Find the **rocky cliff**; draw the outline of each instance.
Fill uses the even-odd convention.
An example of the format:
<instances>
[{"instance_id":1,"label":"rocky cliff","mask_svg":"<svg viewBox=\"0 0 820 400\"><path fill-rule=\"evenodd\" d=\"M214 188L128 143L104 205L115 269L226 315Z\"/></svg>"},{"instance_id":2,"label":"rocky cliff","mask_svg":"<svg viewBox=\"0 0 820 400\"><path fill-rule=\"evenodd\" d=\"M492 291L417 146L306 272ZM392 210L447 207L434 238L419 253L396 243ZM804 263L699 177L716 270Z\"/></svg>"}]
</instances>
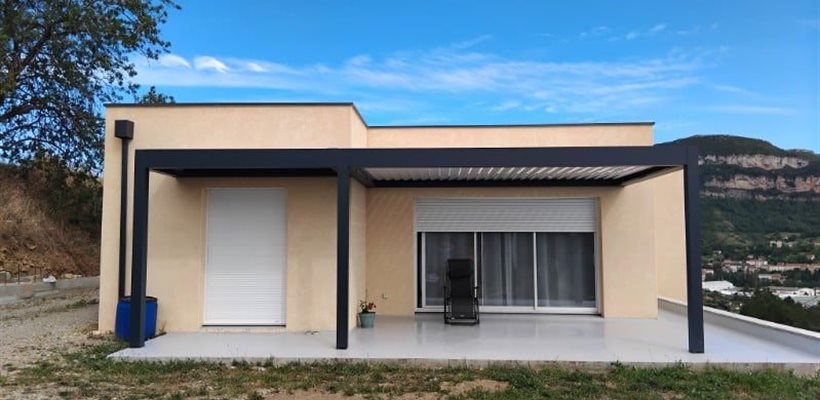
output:
<instances>
[{"instance_id":1,"label":"rocky cliff","mask_svg":"<svg viewBox=\"0 0 820 400\"><path fill-rule=\"evenodd\" d=\"M762 140L726 135L712 135L710 136L696 136L676 141L695 145L700 149L701 176L703 185L703 195L708 197L765 200L779 199L784 200L820 201L820 156L813 152L801 150L784 150Z\"/></svg>"}]
</instances>

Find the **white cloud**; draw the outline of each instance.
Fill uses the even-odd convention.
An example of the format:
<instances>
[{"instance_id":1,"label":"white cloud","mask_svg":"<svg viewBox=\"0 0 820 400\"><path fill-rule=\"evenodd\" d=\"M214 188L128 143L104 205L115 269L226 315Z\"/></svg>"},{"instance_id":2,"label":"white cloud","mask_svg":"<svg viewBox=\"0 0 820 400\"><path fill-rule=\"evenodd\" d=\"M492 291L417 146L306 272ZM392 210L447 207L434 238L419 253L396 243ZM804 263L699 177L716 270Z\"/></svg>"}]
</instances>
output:
<instances>
[{"instance_id":1,"label":"white cloud","mask_svg":"<svg viewBox=\"0 0 820 400\"><path fill-rule=\"evenodd\" d=\"M189 62L184 58L180 56L173 54L164 54L159 57L158 62L160 66L172 68L177 67L181 67L190 68L191 66Z\"/></svg>"},{"instance_id":2,"label":"white cloud","mask_svg":"<svg viewBox=\"0 0 820 400\"><path fill-rule=\"evenodd\" d=\"M712 86L712 88L719 91L731 93L746 96L756 96L759 94L736 86L724 84L717 84Z\"/></svg>"},{"instance_id":3,"label":"white cloud","mask_svg":"<svg viewBox=\"0 0 820 400\"><path fill-rule=\"evenodd\" d=\"M478 44L486 41L492 39L492 35L484 34L471 39L466 40L461 42L453 43L450 47L454 49L465 49L476 46Z\"/></svg>"},{"instance_id":4,"label":"white cloud","mask_svg":"<svg viewBox=\"0 0 820 400\"><path fill-rule=\"evenodd\" d=\"M501 112L511 110L517 108L518 108L523 104L519 101L515 100L509 100L501 103L493 107L492 108L493 111Z\"/></svg>"},{"instance_id":5,"label":"white cloud","mask_svg":"<svg viewBox=\"0 0 820 400\"><path fill-rule=\"evenodd\" d=\"M729 113L742 114L774 115L791 115L795 113L794 110L786 108L771 106L740 105L719 105L711 108L712 111Z\"/></svg>"},{"instance_id":6,"label":"white cloud","mask_svg":"<svg viewBox=\"0 0 820 400\"><path fill-rule=\"evenodd\" d=\"M255 62L247 62L246 64L246 68L251 71L256 72L266 72L270 71L267 68L260 64Z\"/></svg>"},{"instance_id":7,"label":"white cloud","mask_svg":"<svg viewBox=\"0 0 820 400\"><path fill-rule=\"evenodd\" d=\"M487 102L482 107L489 111L520 109L524 111L566 113L609 113L666 102L675 92L701 83L699 72L708 65L712 53L704 50L686 52L677 50L660 57L619 61L580 61L566 62L502 57L496 54L477 52L463 46L463 42L456 46L452 45L428 50L395 52L382 57L360 54L345 60L304 65L278 63L272 60L247 59L200 56L193 60L193 69L179 62L159 66L145 60L135 60L139 73L136 80L141 84L176 87L220 87L259 88L289 91L301 96L367 101L363 108L375 110L411 110L436 101L433 96L462 96L453 99ZM392 103L379 105L379 99L389 99ZM498 99L510 99L499 104Z\"/></svg>"},{"instance_id":8,"label":"white cloud","mask_svg":"<svg viewBox=\"0 0 820 400\"><path fill-rule=\"evenodd\" d=\"M699 33L701 29L699 25L697 25L689 29L681 29L676 31L677 34L683 36L691 35Z\"/></svg>"},{"instance_id":9,"label":"white cloud","mask_svg":"<svg viewBox=\"0 0 820 400\"><path fill-rule=\"evenodd\" d=\"M606 34L611 30L608 26L602 26L604 25L600 26L597 26L592 29L589 31L582 32L578 35L582 38L589 37L595 37L600 36Z\"/></svg>"},{"instance_id":10,"label":"white cloud","mask_svg":"<svg viewBox=\"0 0 820 400\"><path fill-rule=\"evenodd\" d=\"M656 34L665 30L667 26L664 24L658 24L649 29L648 33L651 34Z\"/></svg>"},{"instance_id":11,"label":"white cloud","mask_svg":"<svg viewBox=\"0 0 820 400\"><path fill-rule=\"evenodd\" d=\"M210 70L221 73L225 73L229 71L228 66L221 61L213 57L209 56L202 56L194 58L194 65L195 69L200 70Z\"/></svg>"},{"instance_id":12,"label":"white cloud","mask_svg":"<svg viewBox=\"0 0 820 400\"><path fill-rule=\"evenodd\" d=\"M624 37L625 39L630 40L636 39L640 37L654 36L666 30L667 25L662 23L661 24L657 24L646 30L634 30L627 33Z\"/></svg>"}]
</instances>

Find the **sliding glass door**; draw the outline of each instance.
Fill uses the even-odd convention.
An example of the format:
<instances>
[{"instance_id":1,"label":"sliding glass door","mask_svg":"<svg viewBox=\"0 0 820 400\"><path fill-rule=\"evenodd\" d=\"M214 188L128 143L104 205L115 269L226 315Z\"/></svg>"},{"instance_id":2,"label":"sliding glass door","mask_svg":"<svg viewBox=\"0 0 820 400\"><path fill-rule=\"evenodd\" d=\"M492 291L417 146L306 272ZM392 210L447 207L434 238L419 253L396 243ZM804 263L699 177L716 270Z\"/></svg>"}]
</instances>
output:
<instances>
[{"instance_id":1,"label":"sliding glass door","mask_svg":"<svg viewBox=\"0 0 820 400\"><path fill-rule=\"evenodd\" d=\"M590 232L423 232L419 235L421 248L420 254L419 305L422 309L437 310L443 305L443 289L447 260L451 258L468 258L474 260L480 295L480 304L488 312L545 312L592 313L597 312L597 278L595 234Z\"/></svg>"}]
</instances>

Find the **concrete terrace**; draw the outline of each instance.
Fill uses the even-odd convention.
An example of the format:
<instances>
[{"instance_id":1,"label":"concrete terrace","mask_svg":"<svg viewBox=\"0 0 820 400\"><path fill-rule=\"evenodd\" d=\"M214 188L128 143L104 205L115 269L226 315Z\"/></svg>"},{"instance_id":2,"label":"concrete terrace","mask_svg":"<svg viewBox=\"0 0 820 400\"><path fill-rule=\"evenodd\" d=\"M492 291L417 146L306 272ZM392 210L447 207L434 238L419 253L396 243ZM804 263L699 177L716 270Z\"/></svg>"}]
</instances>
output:
<instances>
[{"instance_id":1,"label":"concrete terrace","mask_svg":"<svg viewBox=\"0 0 820 400\"><path fill-rule=\"evenodd\" d=\"M349 350L335 350L335 332L302 333L216 332L172 333L147 341L144 347L125 349L111 355L114 359L162 361L186 359L217 361L241 360L246 361L306 362L327 360L381 362L399 361L438 365L450 363L483 364L494 362L520 362L525 364L559 362L607 365L615 361L632 364L665 364L679 362L696 365L711 364L730 364L749 368L766 367L795 369L803 373L815 373L820 365L820 355L708 322L705 328L706 354L692 354L687 351L686 320L684 316L668 310L660 310L658 319L607 319L596 316L556 315L502 315L484 314L479 326L454 326L442 324L440 314L419 314L414 317L378 317L375 329L355 329L350 334Z\"/></svg>"}]
</instances>

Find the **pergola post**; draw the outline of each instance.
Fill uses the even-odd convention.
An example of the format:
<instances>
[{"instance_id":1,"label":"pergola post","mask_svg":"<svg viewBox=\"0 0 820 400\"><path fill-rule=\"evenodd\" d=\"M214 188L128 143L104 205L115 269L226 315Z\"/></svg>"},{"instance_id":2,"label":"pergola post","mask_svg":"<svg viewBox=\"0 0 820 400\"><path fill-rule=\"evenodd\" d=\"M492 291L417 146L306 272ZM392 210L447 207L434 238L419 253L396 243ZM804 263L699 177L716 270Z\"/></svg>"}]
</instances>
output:
<instances>
[{"instance_id":1,"label":"pergola post","mask_svg":"<svg viewBox=\"0 0 820 400\"><path fill-rule=\"evenodd\" d=\"M133 348L143 347L145 342L145 305L147 270L147 240L148 218L149 176L150 169L142 162L139 151L135 157L133 217L132 258L131 281L131 294L130 337L129 346Z\"/></svg>"},{"instance_id":2,"label":"pergola post","mask_svg":"<svg viewBox=\"0 0 820 400\"><path fill-rule=\"evenodd\" d=\"M120 197L119 247L118 274L118 299L122 299L125 295L126 289L126 251L127 231L128 183L129 149L129 143L133 139L134 123L129 120L115 120L115 137L120 138L121 148L121 174Z\"/></svg>"},{"instance_id":3,"label":"pergola post","mask_svg":"<svg viewBox=\"0 0 820 400\"><path fill-rule=\"evenodd\" d=\"M698 163L698 152L696 148L690 146L686 152L686 162L684 166L684 199L685 221L686 259L687 312L689 349L690 353L704 353L704 336L703 299L701 269L701 228L699 168Z\"/></svg>"},{"instance_id":4,"label":"pergola post","mask_svg":"<svg viewBox=\"0 0 820 400\"><path fill-rule=\"evenodd\" d=\"M336 349L348 349L349 282L349 231L350 201L350 170L348 166L337 167L337 290L336 337Z\"/></svg>"}]
</instances>

